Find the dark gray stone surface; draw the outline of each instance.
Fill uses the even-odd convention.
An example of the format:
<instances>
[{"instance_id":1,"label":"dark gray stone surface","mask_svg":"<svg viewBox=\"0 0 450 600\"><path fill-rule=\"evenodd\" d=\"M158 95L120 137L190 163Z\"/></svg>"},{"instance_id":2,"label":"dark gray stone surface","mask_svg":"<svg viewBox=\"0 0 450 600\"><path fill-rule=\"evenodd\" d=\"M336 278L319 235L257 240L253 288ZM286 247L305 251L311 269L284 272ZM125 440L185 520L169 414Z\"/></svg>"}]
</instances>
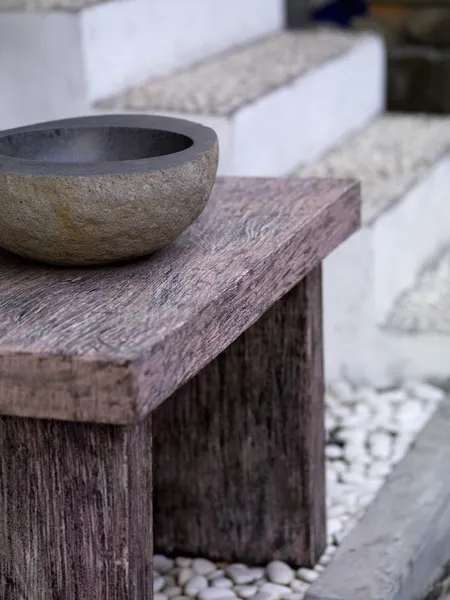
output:
<instances>
[{"instance_id":1,"label":"dark gray stone surface","mask_svg":"<svg viewBox=\"0 0 450 600\"><path fill-rule=\"evenodd\" d=\"M432 113L437 114L450 114L450 49L438 49L419 45L417 46L404 46L392 49L389 55L388 74L388 96L387 100L388 110L395 111Z\"/></svg>"},{"instance_id":2,"label":"dark gray stone surface","mask_svg":"<svg viewBox=\"0 0 450 600\"><path fill-rule=\"evenodd\" d=\"M333 561L316 583L312 585L306 596L306 600L420 600L424 598L431 585L439 576L444 565L450 558L450 402L446 400L419 437L415 445L392 474L378 496L354 531L344 541Z\"/></svg>"}]
</instances>

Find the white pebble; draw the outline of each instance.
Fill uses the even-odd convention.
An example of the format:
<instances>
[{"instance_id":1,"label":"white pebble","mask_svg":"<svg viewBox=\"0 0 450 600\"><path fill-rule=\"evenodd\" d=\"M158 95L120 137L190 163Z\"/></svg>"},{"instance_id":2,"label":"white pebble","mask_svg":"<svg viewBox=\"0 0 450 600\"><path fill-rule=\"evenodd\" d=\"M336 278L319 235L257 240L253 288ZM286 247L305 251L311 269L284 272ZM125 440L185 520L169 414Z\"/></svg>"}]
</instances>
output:
<instances>
[{"instance_id":1,"label":"white pebble","mask_svg":"<svg viewBox=\"0 0 450 600\"><path fill-rule=\"evenodd\" d=\"M282 600L304 600L305 594L306 593L300 592L293 592L289 594L288 593L285 597L284 595Z\"/></svg>"},{"instance_id":2,"label":"white pebble","mask_svg":"<svg viewBox=\"0 0 450 600\"><path fill-rule=\"evenodd\" d=\"M347 470L347 465L341 460L332 460L334 461L329 461L326 466L328 470L332 470L338 475L342 474L343 473Z\"/></svg>"},{"instance_id":3,"label":"white pebble","mask_svg":"<svg viewBox=\"0 0 450 600\"><path fill-rule=\"evenodd\" d=\"M162 574L166 574L172 569L174 565L174 561L162 555L154 555L153 560L153 566L155 570Z\"/></svg>"},{"instance_id":4,"label":"white pebble","mask_svg":"<svg viewBox=\"0 0 450 600\"><path fill-rule=\"evenodd\" d=\"M190 567L192 563L192 558L180 557L175 559L175 564L180 567L184 568L185 567Z\"/></svg>"},{"instance_id":5,"label":"white pebble","mask_svg":"<svg viewBox=\"0 0 450 600\"><path fill-rule=\"evenodd\" d=\"M312 583L317 580L318 576L318 573L310 569L305 568L301 568L297 570L297 577L300 577L299 578L307 583Z\"/></svg>"},{"instance_id":6,"label":"white pebble","mask_svg":"<svg viewBox=\"0 0 450 600\"><path fill-rule=\"evenodd\" d=\"M163 593L169 598L172 598L181 595L183 592L182 588L178 586L171 586L163 589Z\"/></svg>"},{"instance_id":7,"label":"white pebble","mask_svg":"<svg viewBox=\"0 0 450 600\"><path fill-rule=\"evenodd\" d=\"M220 577L213 579L211 583L213 587L222 588L231 588L233 587L233 583L230 578L223 577Z\"/></svg>"},{"instance_id":8,"label":"white pebble","mask_svg":"<svg viewBox=\"0 0 450 600\"><path fill-rule=\"evenodd\" d=\"M343 455L343 450L340 446L333 444L325 446L325 454L326 458L331 459L337 459L342 457Z\"/></svg>"},{"instance_id":9,"label":"white pebble","mask_svg":"<svg viewBox=\"0 0 450 600\"><path fill-rule=\"evenodd\" d=\"M208 580L213 581L218 578L220 578L224 576L225 572L223 569L216 569L216 570L212 572L207 575Z\"/></svg>"},{"instance_id":10,"label":"white pebble","mask_svg":"<svg viewBox=\"0 0 450 600\"><path fill-rule=\"evenodd\" d=\"M255 581L260 579L264 577L265 573L265 569L261 567L254 567L249 570Z\"/></svg>"},{"instance_id":11,"label":"white pebble","mask_svg":"<svg viewBox=\"0 0 450 600\"><path fill-rule=\"evenodd\" d=\"M184 567L180 569L180 570L177 577L177 581L180 586L184 586L194 575L192 568L188 567Z\"/></svg>"},{"instance_id":12,"label":"white pebble","mask_svg":"<svg viewBox=\"0 0 450 600\"><path fill-rule=\"evenodd\" d=\"M161 591L165 585L165 581L164 577L160 576L159 576L153 579L153 589L154 593L157 593Z\"/></svg>"},{"instance_id":13,"label":"white pebble","mask_svg":"<svg viewBox=\"0 0 450 600\"><path fill-rule=\"evenodd\" d=\"M394 389L392 390L386 391L379 394L379 404L383 403L400 404L404 402L408 399L408 395L405 389Z\"/></svg>"},{"instance_id":14,"label":"white pebble","mask_svg":"<svg viewBox=\"0 0 450 600\"><path fill-rule=\"evenodd\" d=\"M292 593L289 587L282 585L270 582L261 585L260 592L269 594L272 599L275 600L282 597L287 594Z\"/></svg>"},{"instance_id":15,"label":"white pebble","mask_svg":"<svg viewBox=\"0 0 450 600\"><path fill-rule=\"evenodd\" d=\"M197 595L198 600L223 600L231 598L236 598L236 595L234 591L229 589L226 589L211 587L203 589Z\"/></svg>"},{"instance_id":16,"label":"white pebble","mask_svg":"<svg viewBox=\"0 0 450 600\"><path fill-rule=\"evenodd\" d=\"M358 486L364 483L365 479L364 475L361 474L361 472L355 471L349 471L347 472L342 474L342 480L344 483L351 484Z\"/></svg>"},{"instance_id":17,"label":"white pebble","mask_svg":"<svg viewBox=\"0 0 450 600\"><path fill-rule=\"evenodd\" d=\"M244 565L240 564L232 564L225 569L226 574L233 580L235 584L240 585L249 584L254 582L258 578L256 574L252 572L249 568Z\"/></svg>"},{"instance_id":18,"label":"white pebble","mask_svg":"<svg viewBox=\"0 0 450 600\"><path fill-rule=\"evenodd\" d=\"M354 391L351 385L347 381L343 380L334 383L330 386L330 393L340 400L344 402L349 402L353 400L354 396Z\"/></svg>"},{"instance_id":19,"label":"white pebble","mask_svg":"<svg viewBox=\"0 0 450 600\"><path fill-rule=\"evenodd\" d=\"M333 519L339 520L346 512L346 507L342 504L337 504L333 506L327 511L327 515L329 519Z\"/></svg>"},{"instance_id":20,"label":"white pebble","mask_svg":"<svg viewBox=\"0 0 450 600\"><path fill-rule=\"evenodd\" d=\"M165 594L161 593L156 593L153 595L153 599L156 600L168 600L168 598Z\"/></svg>"},{"instance_id":21,"label":"white pebble","mask_svg":"<svg viewBox=\"0 0 450 600\"><path fill-rule=\"evenodd\" d=\"M273 561L269 563L266 569L267 575L269 580L274 583L284 585L288 585L294 578L294 571L285 563L281 561Z\"/></svg>"},{"instance_id":22,"label":"white pebble","mask_svg":"<svg viewBox=\"0 0 450 600\"><path fill-rule=\"evenodd\" d=\"M185 586L185 593L189 596L196 596L199 592L208 587L208 581L205 576L197 575L189 580Z\"/></svg>"},{"instance_id":23,"label":"white pebble","mask_svg":"<svg viewBox=\"0 0 450 600\"><path fill-rule=\"evenodd\" d=\"M378 461L369 466L368 473L369 477L386 477L391 471L391 466L389 462Z\"/></svg>"},{"instance_id":24,"label":"white pebble","mask_svg":"<svg viewBox=\"0 0 450 600\"><path fill-rule=\"evenodd\" d=\"M325 571L325 567L324 566L320 564L316 564L314 567L314 571L320 574L324 572Z\"/></svg>"},{"instance_id":25,"label":"white pebble","mask_svg":"<svg viewBox=\"0 0 450 600\"><path fill-rule=\"evenodd\" d=\"M331 556L325 553L321 556L321 557L318 564L319 564L325 567L331 562L332 558Z\"/></svg>"},{"instance_id":26,"label":"white pebble","mask_svg":"<svg viewBox=\"0 0 450 600\"><path fill-rule=\"evenodd\" d=\"M272 600L272 596L267 593L258 592L256 595L252 596L250 600Z\"/></svg>"},{"instance_id":27,"label":"white pebble","mask_svg":"<svg viewBox=\"0 0 450 600\"><path fill-rule=\"evenodd\" d=\"M294 579L290 584L290 588L295 592L305 593L309 586L307 583L298 579Z\"/></svg>"},{"instance_id":28,"label":"white pebble","mask_svg":"<svg viewBox=\"0 0 450 600\"><path fill-rule=\"evenodd\" d=\"M328 535L333 536L342 529L342 519L340 518L329 518L331 519L327 519L327 531ZM297 572L297 576L300 576L298 570Z\"/></svg>"},{"instance_id":29,"label":"white pebble","mask_svg":"<svg viewBox=\"0 0 450 600\"><path fill-rule=\"evenodd\" d=\"M390 457L392 450L392 441L391 436L385 433L381 432L376 432L371 434L369 442L371 455L376 459L382 460L386 460Z\"/></svg>"},{"instance_id":30,"label":"white pebble","mask_svg":"<svg viewBox=\"0 0 450 600\"><path fill-rule=\"evenodd\" d=\"M192 565L193 570L199 575L206 575L212 572L216 569L216 565L212 562L206 559L202 558L197 558L193 560Z\"/></svg>"},{"instance_id":31,"label":"white pebble","mask_svg":"<svg viewBox=\"0 0 450 600\"><path fill-rule=\"evenodd\" d=\"M242 585L240 586L236 586L235 585L234 590L240 598L246 599L251 597L258 593L258 589L256 585Z\"/></svg>"}]
</instances>

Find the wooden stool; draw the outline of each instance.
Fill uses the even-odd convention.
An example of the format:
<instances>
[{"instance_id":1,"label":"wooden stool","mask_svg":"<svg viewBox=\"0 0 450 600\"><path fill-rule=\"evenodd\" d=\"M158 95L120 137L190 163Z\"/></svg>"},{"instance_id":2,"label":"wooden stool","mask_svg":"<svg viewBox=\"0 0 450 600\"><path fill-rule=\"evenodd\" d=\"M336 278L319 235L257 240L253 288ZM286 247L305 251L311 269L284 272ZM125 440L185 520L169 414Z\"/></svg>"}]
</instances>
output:
<instances>
[{"instance_id":1,"label":"wooden stool","mask_svg":"<svg viewBox=\"0 0 450 600\"><path fill-rule=\"evenodd\" d=\"M275 557L297 564L313 564L325 546L324 444L321 293L321 260L359 226L359 186L350 180L219 179L204 215L174 244L150 258L122 266L82 269L61 269L34 264L4 252L0 253L0 414L0 519L0 599L8 600L142 600L152 597L152 525L154 520L155 546L160 552L204 555L212 558L260 563ZM152 518L152 478L156 501Z\"/></svg>"}]
</instances>

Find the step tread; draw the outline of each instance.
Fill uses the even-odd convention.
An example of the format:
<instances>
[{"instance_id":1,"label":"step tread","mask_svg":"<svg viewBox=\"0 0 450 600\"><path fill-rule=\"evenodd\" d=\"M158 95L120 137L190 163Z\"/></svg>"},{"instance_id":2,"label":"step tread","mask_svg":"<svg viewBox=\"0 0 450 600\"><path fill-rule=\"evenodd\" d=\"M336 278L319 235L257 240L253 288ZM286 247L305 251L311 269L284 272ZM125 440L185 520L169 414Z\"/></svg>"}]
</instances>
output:
<instances>
[{"instance_id":1,"label":"step tread","mask_svg":"<svg viewBox=\"0 0 450 600\"><path fill-rule=\"evenodd\" d=\"M361 40L371 36L323 28L298 32L283 32L232 50L171 75L148 81L142 85L96 103L98 108L117 110L149 110L227 116L244 106L253 102L275 89L289 83L306 72L350 50Z\"/></svg>"},{"instance_id":2,"label":"step tread","mask_svg":"<svg viewBox=\"0 0 450 600\"><path fill-rule=\"evenodd\" d=\"M390 329L413 333L431 333L450 334L450 247L432 264L425 269L412 287L401 294L395 303L387 320L386 327Z\"/></svg>"},{"instance_id":3,"label":"step tread","mask_svg":"<svg viewBox=\"0 0 450 600\"><path fill-rule=\"evenodd\" d=\"M406 192L441 158L450 152L450 118L394 114L378 117L361 130L352 135L338 147L331 151L320 160L300 168L296 174L305 177L357 177L362 183L362 219L365 224L369 224L403 197Z\"/></svg>"},{"instance_id":4,"label":"step tread","mask_svg":"<svg viewBox=\"0 0 450 600\"><path fill-rule=\"evenodd\" d=\"M0 0L0 11L38 11L55 10L76 11L94 5L103 3L108 0Z\"/></svg>"}]
</instances>

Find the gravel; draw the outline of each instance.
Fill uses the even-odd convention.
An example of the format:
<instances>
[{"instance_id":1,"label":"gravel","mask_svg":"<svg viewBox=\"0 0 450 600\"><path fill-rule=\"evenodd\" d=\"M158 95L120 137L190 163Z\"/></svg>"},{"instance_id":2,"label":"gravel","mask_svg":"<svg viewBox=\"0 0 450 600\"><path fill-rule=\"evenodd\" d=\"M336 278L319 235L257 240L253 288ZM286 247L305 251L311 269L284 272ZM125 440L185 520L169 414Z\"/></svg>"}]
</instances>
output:
<instances>
[{"instance_id":1,"label":"gravel","mask_svg":"<svg viewBox=\"0 0 450 600\"><path fill-rule=\"evenodd\" d=\"M314 569L300 568L295 571L282 561L274 560L265 567L254 567L242 564L217 565L207 559L179 557L173 560L160 555L154 557L154 584L155 600L239 600L302 600L308 588L327 567L341 542L355 526L377 494L393 467L402 459L417 436L434 413L445 393L439 388L421 381L410 381L395 389L377 390L367 387L354 388L344 380L328 388L326 395L325 421L327 434L326 457L328 547Z\"/></svg>"}]
</instances>

